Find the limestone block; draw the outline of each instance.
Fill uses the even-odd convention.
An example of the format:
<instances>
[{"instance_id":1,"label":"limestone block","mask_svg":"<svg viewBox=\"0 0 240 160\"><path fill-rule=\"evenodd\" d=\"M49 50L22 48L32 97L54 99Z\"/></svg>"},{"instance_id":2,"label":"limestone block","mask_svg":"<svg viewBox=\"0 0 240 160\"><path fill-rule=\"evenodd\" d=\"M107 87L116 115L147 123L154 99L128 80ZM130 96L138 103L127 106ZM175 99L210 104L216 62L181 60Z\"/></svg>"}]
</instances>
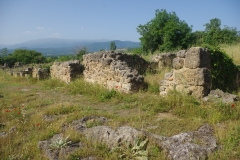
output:
<instances>
[{"instance_id":1,"label":"limestone block","mask_svg":"<svg viewBox=\"0 0 240 160\"><path fill-rule=\"evenodd\" d=\"M184 64L184 58L182 58L176 57L178 58L174 58L172 62L172 65L174 69L179 69L183 68Z\"/></svg>"},{"instance_id":2,"label":"limestone block","mask_svg":"<svg viewBox=\"0 0 240 160\"><path fill-rule=\"evenodd\" d=\"M191 86L190 85L189 90L190 95L192 95L196 97L201 98L205 96L207 96L210 91L210 88L202 86Z\"/></svg>"},{"instance_id":3,"label":"limestone block","mask_svg":"<svg viewBox=\"0 0 240 160\"><path fill-rule=\"evenodd\" d=\"M159 84L161 85L159 86L169 86L169 81L167 80L161 80Z\"/></svg>"},{"instance_id":4,"label":"limestone block","mask_svg":"<svg viewBox=\"0 0 240 160\"><path fill-rule=\"evenodd\" d=\"M176 56L176 54L172 53L159 53L161 54L157 54L152 57L151 61L151 65L154 67L158 66L156 67L160 68L167 67L171 67L172 65L172 61Z\"/></svg>"},{"instance_id":5,"label":"limestone block","mask_svg":"<svg viewBox=\"0 0 240 160\"><path fill-rule=\"evenodd\" d=\"M185 60L185 67L188 68L192 69L199 68L210 68L211 62L210 58L210 54L207 50L207 49L202 48L198 47L194 47L190 48L187 52Z\"/></svg>"},{"instance_id":6,"label":"limestone block","mask_svg":"<svg viewBox=\"0 0 240 160\"><path fill-rule=\"evenodd\" d=\"M166 90L168 88L165 86L160 86L159 90L161 91L159 92L162 92Z\"/></svg>"},{"instance_id":7,"label":"limestone block","mask_svg":"<svg viewBox=\"0 0 240 160\"><path fill-rule=\"evenodd\" d=\"M164 74L164 78L165 80L169 80L169 77L170 79L173 75L173 73L171 72L166 73Z\"/></svg>"},{"instance_id":8,"label":"limestone block","mask_svg":"<svg viewBox=\"0 0 240 160\"><path fill-rule=\"evenodd\" d=\"M173 74L174 79L177 84L186 84L190 85L201 86L206 85L211 86L211 83L212 79L210 70L206 68L202 68L192 69L184 68L180 70L175 70Z\"/></svg>"},{"instance_id":9,"label":"limestone block","mask_svg":"<svg viewBox=\"0 0 240 160\"><path fill-rule=\"evenodd\" d=\"M177 52L176 55L177 57L181 58L185 58L186 54L186 50L181 50Z\"/></svg>"}]
</instances>

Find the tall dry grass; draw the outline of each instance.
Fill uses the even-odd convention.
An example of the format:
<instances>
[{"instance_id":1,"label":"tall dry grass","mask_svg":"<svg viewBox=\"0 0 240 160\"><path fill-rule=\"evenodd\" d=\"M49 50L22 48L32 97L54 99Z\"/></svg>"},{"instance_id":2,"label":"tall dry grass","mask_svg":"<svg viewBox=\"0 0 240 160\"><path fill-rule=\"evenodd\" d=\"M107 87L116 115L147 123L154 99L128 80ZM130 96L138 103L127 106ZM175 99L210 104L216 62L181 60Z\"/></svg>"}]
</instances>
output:
<instances>
[{"instance_id":1,"label":"tall dry grass","mask_svg":"<svg viewBox=\"0 0 240 160\"><path fill-rule=\"evenodd\" d=\"M240 43L236 44L221 44L220 47L222 49L232 58L235 64L240 65Z\"/></svg>"}]
</instances>

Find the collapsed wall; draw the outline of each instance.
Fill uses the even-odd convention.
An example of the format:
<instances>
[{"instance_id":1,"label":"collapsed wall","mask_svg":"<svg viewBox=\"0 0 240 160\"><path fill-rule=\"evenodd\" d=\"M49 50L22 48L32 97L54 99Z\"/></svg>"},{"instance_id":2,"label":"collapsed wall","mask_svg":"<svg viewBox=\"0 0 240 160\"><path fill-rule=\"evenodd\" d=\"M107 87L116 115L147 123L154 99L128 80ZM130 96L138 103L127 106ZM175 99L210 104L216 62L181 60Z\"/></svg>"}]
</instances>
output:
<instances>
[{"instance_id":1,"label":"collapsed wall","mask_svg":"<svg viewBox=\"0 0 240 160\"><path fill-rule=\"evenodd\" d=\"M54 62L54 63L50 68L50 74L52 78L60 79L61 80L67 83L70 83L73 79L82 74L83 68L83 66L81 65L79 60L72 60L74 61L58 62Z\"/></svg>"},{"instance_id":2,"label":"collapsed wall","mask_svg":"<svg viewBox=\"0 0 240 160\"><path fill-rule=\"evenodd\" d=\"M178 91L183 91L188 93L197 97L201 97L205 96L210 92L212 79L210 69L211 61L210 57L210 53L206 49L198 47L192 47L185 53L177 54L177 57L173 59L172 63L173 69L171 72L165 74L164 78L165 79L160 81L160 95L164 95L170 90L176 89Z\"/></svg>"},{"instance_id":3,"label":"collapsed wall","mask_svg":"<svg viewBox=\"0 0 240 160\"><path fill-rule=\"evenodd\" d=\"M47 68L33 67L32 72L32 77L35 78L39 80L45 79L49 77L49 70Z\"/></svg>"},{"instance_id":4,"label":"collapsed wall","mask_svg":"<svg viewBox=\"0 0 240 160\"><path fill-rule=\"evenodd\" d=\"M114 89L120 92L127 93L138 91L142 87L144 78L140 74L144 73L147 67L147 62L142 58L140 56L117 53L113 51L108 51L104 52L96 52L92 54L87 54L83 56L83 64L85 68L83 73L85 81L98 84L103 86L109 90Z\"/></svg>"},{"instance_id":5,"label":"collapsed wall","mask_svg":"<svg viewBox=\"0 0 240 160\"><path fill-rule=\"evenodd\" d=\"M49 70L46 68L36 67L38 66L31 67L24 66L20 67L9 70L9 74L15 77L27 77L38 78L36 79L40 80L48 78L49 74Z\"/></svg>"},{"instance_id":6,"label":"collapsed wall","mask_svg":"<svg viewBox=\"0 0 240 160\"><path fill-rule=\"evenodd\" d=\"M156 54L151 58L150 63L151 67L157 69L161 69L165 67L172 67L172 61L176 56L176 54L174 53L167 52L169 53L162 53Z\"/></svg>"}]
</instances>

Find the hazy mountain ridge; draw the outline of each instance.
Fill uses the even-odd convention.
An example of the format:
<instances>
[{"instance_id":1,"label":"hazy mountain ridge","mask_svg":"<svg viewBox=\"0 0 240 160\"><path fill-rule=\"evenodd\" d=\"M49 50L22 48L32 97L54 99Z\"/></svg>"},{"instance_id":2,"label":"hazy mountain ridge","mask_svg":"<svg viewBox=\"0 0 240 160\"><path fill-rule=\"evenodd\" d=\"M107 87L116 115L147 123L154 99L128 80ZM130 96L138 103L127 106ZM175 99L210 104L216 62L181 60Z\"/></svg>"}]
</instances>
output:
<instances>
[{"instance_id":1,"label":"hazy mountain ridge","mask_svg":"<svg viewBox=\"0 0 240 160\"><path fill-rule=\"evenodd\" d=\"M95 52L101 50L101 49L108 50L110 49L110 43L112 40L103 39L97 40L88 40L68 39L64 39L50 38L48 39L43 39L33 40L17 44L11 45L0 45L1 49L2 48L6 47L11 53L16 49L29 49L38 51L45 55L57 55L70 54L74 54L78 49L82 47L86 47L88 52ZM133 48L140 47L140 42L124 41L117 40L113 40L118 48Z\"/></svg>"}]
</instances>

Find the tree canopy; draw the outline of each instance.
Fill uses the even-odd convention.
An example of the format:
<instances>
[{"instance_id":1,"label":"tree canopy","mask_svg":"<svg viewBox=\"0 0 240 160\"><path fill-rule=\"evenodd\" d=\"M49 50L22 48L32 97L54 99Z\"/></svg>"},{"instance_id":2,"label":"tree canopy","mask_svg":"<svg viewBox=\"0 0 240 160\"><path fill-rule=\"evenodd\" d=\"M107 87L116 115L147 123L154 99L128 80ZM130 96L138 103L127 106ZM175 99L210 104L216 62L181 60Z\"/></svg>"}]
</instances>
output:
<instances>
[{"instance_id":1,"label":"tree canopy","mask_svg":"<svg viewBox=\"0 0 240 160\"><path fill-rule=\"evenodd\" d=\"M204 27L205 25L204 43L212 45L216 45L222 43L232 43L237 41L240 35L240 34L237 30L237 28L229 27L225 25L223 29L221 29L221 20L217 18L213 18L215 19L211 19L210 22L205 24Z\"/></svg>"},{"instance_id":2,"label":"tree canopy","mask_svg":"<svg viewBox=\"0 0 240 160\"><path fill-rule=\"evenodd\" d=\"M137 32L143 37L140 37L140 42L141 40L142 47L145 52L149 52L150 51L152 53L157 50L162 51L169 50L173 50L177 49L186 48L190 45L193 39L192 30L185 21L180 20L177 16L175 12L169 12L169 13L164 9L160 10L156 10L155 16L156 17L144 25L139 25L137 28Z\"/></svg>"},{"instance_id":3,"label":"tree canopy","mask_svg":"<svg viewBox=\"0 0 240 160\"><path fill-rule=\"evenodd\" d=\"M110 44L110 50L116 50L116 45L114 41L113 40Z\"/></svg>"},{"instance_id":4,"label":"tree canopy","mask_svg":"<svg viewBox=\"0 0 240 160\"><path fill-rule=\"evenodd\" d=\"M16 62L23 62L24 64L37 63L42 63L46 61L46 57L45 57L39 52L32 50L21 49L17 49L12 53L14 54L10 54L6 55L5 52L7 49L6 50L5 48L1 50L4 51L4 56L2 56L2 60L1 62L2 64L6 62L10 63L12 65Z\"/></svg>"},{"instance_id":5,"label":"tree canopy","mask_svg":"<svg viewBox=\"0 0 240 160\"><path fill-rule=\"evenodd\" d=\"M33 50L19 49L15 50L13 53L13 57L14 57L16 61L26 63L24 64L37 63L43 63L46 59L41 53Z\"/></svg>"},{"instance_id":6,"label":"tree canopy","mask_svg":"<svg viewBox=\"0 0 240 160\"><path fill-rule=\"evenodd\" d=\"M78 49L77 54L77 58L82 61L84 53L85 54L87 54L87 48L86 47L82 47Z\"/></svg>"}]
</instances>

